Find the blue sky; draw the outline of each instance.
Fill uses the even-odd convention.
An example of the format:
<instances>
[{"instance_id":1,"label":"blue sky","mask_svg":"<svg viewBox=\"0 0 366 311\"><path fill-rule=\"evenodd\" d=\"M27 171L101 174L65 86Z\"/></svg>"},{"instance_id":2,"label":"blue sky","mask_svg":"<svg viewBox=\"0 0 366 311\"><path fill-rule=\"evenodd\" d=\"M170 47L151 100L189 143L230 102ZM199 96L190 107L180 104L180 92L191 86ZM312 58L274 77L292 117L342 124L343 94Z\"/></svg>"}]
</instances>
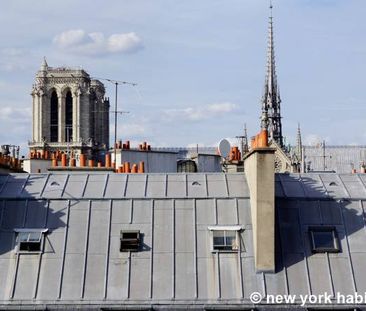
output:
<instances>
[{"instance_id":1,"label":"blue sky","mask_svg":"<svg viewBox=\"0 0 366 311\"><path fill-rule=\"evenodd\" d=\"M138 89L122 85L119 90L119 109L131 112L119 117L119 137L136 142L146 140L154 146L186 146L192 144L214 145L222 138L234 137L242 132L243 124L247 124L249 135L254 135L259 129L260 100L262 95L265 73L268 19L268 0L184 0L129 0L89 1L79 0L46 1L13 0L2 2L0 18L0 143L26 144L31 137L31 89L35 75L45 55L50 66L82 66L91 76L138 82ZM283 131L288 142L295 143L297 123L300 122L304 141L309 144L324 139L330 144L366 144L365 112L366 32L366 0L274 0L274 19L277 71L282 100ZM106 84L107 94L114 104L114 86Z\"/></svg>"}]
</instances>

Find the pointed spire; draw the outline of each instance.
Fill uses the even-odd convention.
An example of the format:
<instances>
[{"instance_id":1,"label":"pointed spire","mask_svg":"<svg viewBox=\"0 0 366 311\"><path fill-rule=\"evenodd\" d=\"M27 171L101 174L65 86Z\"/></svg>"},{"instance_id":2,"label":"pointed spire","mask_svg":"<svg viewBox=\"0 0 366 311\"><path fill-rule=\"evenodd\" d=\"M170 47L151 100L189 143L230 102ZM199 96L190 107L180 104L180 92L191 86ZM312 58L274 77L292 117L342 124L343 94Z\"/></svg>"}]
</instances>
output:
<instances>
[{"instance_id":1,"label":"pointed spire","mask_svg":"<svg viewBox=\"0 0 366 311\"><path fill-rule=\"evenodd\" d=\"M41 66L40 70L43 71L47 71L48 67L47 60L46 62L46 58L44 55L43 61L41 65Z\"/></svg>"},{"instance_id":2,"label":"pointed spire","mask_svg":"<svg viewBox=\"0 0 366 311\"><path fill-rule=\"evenodd\" d=\"M242 150L243 155L249 151L248 139L247 132L247 127L245 122L244 127L243 144L243 152Z\"/></svg>"},{"instance_id":3,"label":"pointed spire","mask_svg":"<svg viewBox=\"0 0 366 311\"><path fill-rule=\"evenodd\" d=\"M272 1L270 1L270 13L268 31L267 65L267 69L265 81L264 94L262 100L261 129L267 129L269 134L269 138L275 141L282 147L284 146L283 141L280 108L281 98L280 100L279 90L277 82L276 68L275 63L274 41L273 34L273 17L272 13L273 9Z\"/></svg>"},{"instance_id":4,"label":"pointed spire","mask_svg":"<svg viewBox=\"0 0 366 311\"><path fill-rule=\"evenodd\" d=\"M297 141L296 152L299 159L301 162L302 156L302 139L301 134L300 123L298 123L297 136Z\"/></svg>"}]
</instances>

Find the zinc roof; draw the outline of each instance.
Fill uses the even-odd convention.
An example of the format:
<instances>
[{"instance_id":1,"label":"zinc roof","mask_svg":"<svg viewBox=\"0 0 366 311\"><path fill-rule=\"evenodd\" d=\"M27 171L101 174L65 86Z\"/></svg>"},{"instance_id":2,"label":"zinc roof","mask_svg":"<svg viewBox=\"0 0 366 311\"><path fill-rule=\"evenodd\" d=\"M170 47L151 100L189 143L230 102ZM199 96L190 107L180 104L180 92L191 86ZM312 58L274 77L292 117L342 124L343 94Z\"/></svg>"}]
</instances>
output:
<instances>
[{"instance_id":1,"label":"zinc roof","mask_svg":"<svg viewBox=\"0 0 366 311\"><path fill-rule=\"evenodd\" d=\"M251 293L258 292L264 296L272 294L309 294L366 292L365 271L366 266L365 189L363 175L315 174L276 174L276 273L256 273L254 264L253 239L249 192L245 174L114 174L76 173L0 175L0 275L0 303L3 308L47 306L101 310L105 308L156 309L189 308L193 309L218 308L240 309L253 307L249 298ZM309 237L309 226L335 226L341 247L341 253L312 253ZM16 230L24 228L48 229L44 242L44 252L40 254L22 254L16 252ZM239 234L240 246L237 252L212 252L212 229L216 226L221 229L226 226L243 228ZM143 248L138 252L119 252L120 230L141 230ZM267 308L271 310L272 306L256 305L257 310Z\"/></svg>"}]
</instances>

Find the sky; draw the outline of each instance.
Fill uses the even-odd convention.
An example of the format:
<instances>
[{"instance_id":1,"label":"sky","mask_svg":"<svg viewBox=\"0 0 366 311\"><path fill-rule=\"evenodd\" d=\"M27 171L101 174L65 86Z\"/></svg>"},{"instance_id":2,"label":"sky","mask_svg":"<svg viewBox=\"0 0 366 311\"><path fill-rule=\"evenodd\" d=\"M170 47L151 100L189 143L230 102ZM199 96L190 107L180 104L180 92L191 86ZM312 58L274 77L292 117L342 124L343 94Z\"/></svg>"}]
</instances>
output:
<instances>
[{"instance_id":1,"label":"sky","mask_svg":"<svg viewBox=\"0 0 366 311\"><path fill-rule=\"evenodd\" d=\"M45 55L49 66L82 67L92 76L138 83L136 87L121 85L118 91L118 109L130 112L118 117L118 138L135 142L147 141L153 146L183 146L199 145L214 146L223 138L230 138L234 143L236 135L241 135L245 123L250 137L255 135L260 127L259 117L265 76L269 7L268 0L113 0L104 1L68 0L58 1L36 0L3 0L0 16L0 144L21 145L23 153L27 151L27 143L31 138L32 107L31 90L35 75ZM277 75L282 101L281 109L283 133L288 143L295 144L298 122L301 127L304 144L315 144L323 140L334 145L366 144L365 112L366 32L366 0L273 0L274 32ZM114 86L105 81L107 95L114 106Z\"/></svg>"}]
</instances>

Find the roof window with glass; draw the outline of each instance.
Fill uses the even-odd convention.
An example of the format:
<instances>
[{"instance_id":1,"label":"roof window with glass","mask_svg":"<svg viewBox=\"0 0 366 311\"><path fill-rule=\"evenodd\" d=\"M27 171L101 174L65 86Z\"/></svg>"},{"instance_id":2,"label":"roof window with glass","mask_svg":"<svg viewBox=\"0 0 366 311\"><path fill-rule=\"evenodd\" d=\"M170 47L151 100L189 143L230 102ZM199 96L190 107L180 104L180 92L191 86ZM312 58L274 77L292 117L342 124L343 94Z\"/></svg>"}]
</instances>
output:
<instances>
[{"instance_id":1,"label":"roof window with glass","mask_svg":"<svg viewBox=\"0 0 366 311\"><path fill-rule=\"evenodd\" d=\"M333 253L340 252L340 246L337 232L335 226L319 226L315 227L309 227L309 232L311 245L313 253L320 253L331 252Z\"/></svg>"},{"instance_id":2,"label":"roof window with glass","mask_svg":"<svg viewBox=\"0 0 366 311\"><path fill-rule=\"evenodd\" d=\"M16 229L14 230L16 234L16 252L19 253L39 253L43 252L43 246L44 234L49 230L47 229L25 229L21 228L23 229Z\"/></svg>"},{"instance_id":3,"label":"roof window with glass","mask_svg":"<svg viewBox=\"0 0 366 311\"><path fill-rule=\"evenodd\" d=\"M240 250L240 236L239 232L244 229L240 226L212 226L208 228L211 234L211 239L212 243L211 248L212 252L236 252Z\"/></svg>"}]
</instances>

